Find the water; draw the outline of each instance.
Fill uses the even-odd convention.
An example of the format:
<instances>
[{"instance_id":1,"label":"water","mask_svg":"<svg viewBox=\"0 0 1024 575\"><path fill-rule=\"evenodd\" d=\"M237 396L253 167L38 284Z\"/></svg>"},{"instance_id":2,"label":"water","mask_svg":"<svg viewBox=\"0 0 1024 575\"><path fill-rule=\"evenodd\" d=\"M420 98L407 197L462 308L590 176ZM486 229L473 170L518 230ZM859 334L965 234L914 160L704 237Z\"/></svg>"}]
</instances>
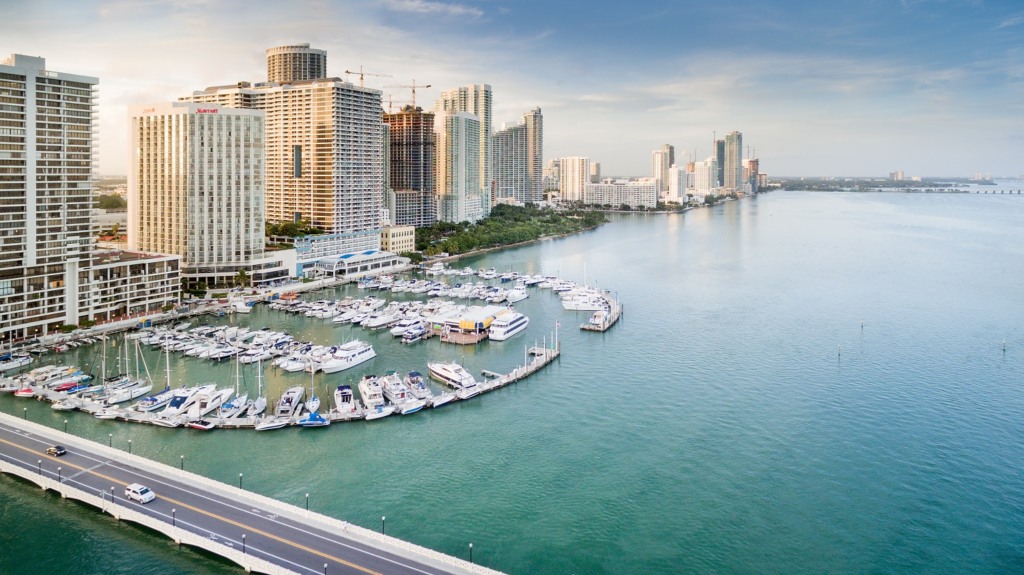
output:
<instances>
[{"instance_id":1,"label":"water","mask_svg":"<svg viewBox=\"0 0 1024 575\"><path fill-rule=\"evenodd\" d=\"M402 347L389 336L279 314L260 307L241 323L284 328L324 342L359 337L373 342L379 357L349 372L316 378L321 394L366 372L425 370L427 360L454 359L473 370L505 371L522 361L523 345L549 337L560 320L563 358L524 382L477 399L403 418L267 433L162 429L93 420L81 414L58 414L41 404L2 396L0 409L61 428L102 441L175 465L233 484L244 472L244 487L302 506L309 492L311 508L376 530L387 515L387 533L464 558L472 541L475 561L512 573L859 572L1023 572L1024 564L1024 314L1019 283L1024 276L1024 197L956 194L820 194L784 192L679 215L620 216L596 231L466 260L461 265L551 273L613 289L625 304L625 318L605 335L576 330L589 314L564 312L550 292L538 290L517 306L532 317L526 335L469 349L432 342ZM156 573L237 572L234 568L15 481L0 477L0 572ZM232 366L172 358L178 379L233 381ZM310 379L269 370L271 394ZM77 350L80 363L92 362L97 350ZM162 371L157 354L148 354L150 370ZM60 532L60 554L53 553L53 532ZM244 379L255 390L253 370Z\"/></svg>"}]
</instances>

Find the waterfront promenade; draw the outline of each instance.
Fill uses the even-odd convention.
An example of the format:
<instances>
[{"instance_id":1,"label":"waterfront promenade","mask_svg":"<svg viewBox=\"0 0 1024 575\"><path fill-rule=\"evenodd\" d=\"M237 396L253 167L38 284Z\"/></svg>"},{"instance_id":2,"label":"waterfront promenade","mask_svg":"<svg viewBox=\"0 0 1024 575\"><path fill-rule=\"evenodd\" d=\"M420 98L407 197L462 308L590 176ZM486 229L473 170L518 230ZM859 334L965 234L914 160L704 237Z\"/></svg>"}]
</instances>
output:
<instances>
[{"instance_id":1,"label":"waterfront promenade","mask_svg":"<svg viewBox=\"0 0 1024 575\"><path fill-rule=\"evenodd\" d=\"M499 573L475 564L244 490L244 476L235 487L188 472L183 466L175 468L5 414L0 414L0 472L23 478L67 498L79 500L123 521L130 521L166 535L178 543L203 549L242 566L247 571L262 573L473 574L487 575ZM158 498L145 505L124 498L125 485L140 482L155 492ZM46 447L56 444L66 446L68 453L62 457L47 456Z\"/></svg>"}]
</instances>

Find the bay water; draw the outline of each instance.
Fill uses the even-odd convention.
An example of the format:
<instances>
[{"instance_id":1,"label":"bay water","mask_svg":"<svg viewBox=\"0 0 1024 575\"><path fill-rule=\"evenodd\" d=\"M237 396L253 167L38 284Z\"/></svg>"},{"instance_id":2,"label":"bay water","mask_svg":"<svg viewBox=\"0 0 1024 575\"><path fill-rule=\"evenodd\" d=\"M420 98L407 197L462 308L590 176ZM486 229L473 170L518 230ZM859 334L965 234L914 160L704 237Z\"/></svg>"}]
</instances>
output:
<instances>
[{"instance_id":1,"label":"bay water","mask_svg":"<svg viewBox=\"0 0 1024 575\"><path fill-rule=\"evenodd\" d=\"M624 318L606 334L579 331L590 314L563 311L554 293L536 288L517 307L532 318L526 333L505 342L463 347L432 341L404 347L388 335L257 308L248 316L207 320L278 329L323 343L361 338L374 344L379 357L350 371L314 378L320 396L367 373L425 371L427 361L456 360L472 370L508 371L523 360L525 346L550 340L557 328L563 356L525 381L478 398L405 417L272 432L165 429L55 412L43 403L0 396L0 410L81 435L155 459L187 469L234 485L243 472L245 488L301 506L309 493L309 508L376 530L386 515L386 533L467 559L470 541L475 561L508 573L619 573L1024 572L1024 195L777 192L683 214L619 215L595 231L465 259L454 265L551 274L608 288L625 304ZM0 573L238 573L236 567L5 476L0 477ZM171 356L172 382L235 382L234 364ZM309 376L266 369L266 383L273 398L290 385L310 385ZM43 360L72 362L98 370L98 345ZM147 349L145 361L157 382L164 378L161 354ZM305 297L322 299L367 295L349 286ZM243 385L255 393L255 367L243 368ZM108 371L123 350L108 348Z\"/></svg>"}]
</instances>

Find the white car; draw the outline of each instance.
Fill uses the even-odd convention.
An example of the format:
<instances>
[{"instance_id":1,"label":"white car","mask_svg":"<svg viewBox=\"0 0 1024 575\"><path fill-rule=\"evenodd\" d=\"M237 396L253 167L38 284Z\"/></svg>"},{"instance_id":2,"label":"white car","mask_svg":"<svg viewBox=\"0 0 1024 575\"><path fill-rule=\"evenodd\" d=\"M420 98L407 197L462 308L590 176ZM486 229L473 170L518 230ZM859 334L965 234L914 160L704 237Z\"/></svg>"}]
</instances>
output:
<instances>
[{"instance_id":1,"label":"white car","mask_svg":"<svg viewBox=\"0 0 1024 575\"><path fill-rule=\"evenodd\" d=\"M135 500L143 504L147 503L155 499L155 495L149 488L137 483L132 484L127 486L125 490L125 497L131 500Z\"/></svg>"}]
</instances>

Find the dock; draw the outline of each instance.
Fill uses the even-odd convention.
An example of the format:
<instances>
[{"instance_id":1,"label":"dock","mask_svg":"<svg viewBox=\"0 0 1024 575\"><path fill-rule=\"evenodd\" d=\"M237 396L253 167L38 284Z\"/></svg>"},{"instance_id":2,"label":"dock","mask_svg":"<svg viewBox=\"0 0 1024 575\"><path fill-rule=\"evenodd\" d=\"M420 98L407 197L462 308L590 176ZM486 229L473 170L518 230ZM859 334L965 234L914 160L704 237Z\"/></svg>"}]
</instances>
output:
<instances>
[{"instance_id":1,"label":"dock","mask_svg":"<svg viewBox=\"0 0 1024 575\"><path fill-rule=\"evenodd\" d=\"M164 464L0 412L0 473L11 474L68 499L85 503L118 520L139 524L176 542L218 555L250 572L273 574L311 573L352 574L379 573L421 575L501 575L497 571L390 536L243 489L240 473L238 486L213 480L180 467ZM138 482L152 489L157 498L143 505L125 498L125 486ZM45 454L46 447L57 444L65 446L68 454L58 458Z\"/></svg>"},{"instance_id":2,"label":"dock","mask_svg":"<svg viewBox=\"0 0 1024 575\"><path fill-rule=\"evenodd\" d=\"M536 346L529 348L527 353L530 358L525 364L517 367L507 374L500 374L484 370L483 374L490 377L484 381L479 383L483 393L495 390L528 377L549 364L560 356L560 345L542 347Z\"/></svg>"},{"instance_id":3,"label":"dock","mask_svg":"<svg viewBox=\"0 0 1024 575\"><path fill-rule=\"evenodd\" d=\"M584 331L589 331L604 332L611 328L620 318L622 314L623 308L622 304L610 295L606 293L603 297L608 304L608 309L601 315L597 315L601 312L596 312L589 322L580 325L580 329Z\"/></svg>"}]
</instances>

